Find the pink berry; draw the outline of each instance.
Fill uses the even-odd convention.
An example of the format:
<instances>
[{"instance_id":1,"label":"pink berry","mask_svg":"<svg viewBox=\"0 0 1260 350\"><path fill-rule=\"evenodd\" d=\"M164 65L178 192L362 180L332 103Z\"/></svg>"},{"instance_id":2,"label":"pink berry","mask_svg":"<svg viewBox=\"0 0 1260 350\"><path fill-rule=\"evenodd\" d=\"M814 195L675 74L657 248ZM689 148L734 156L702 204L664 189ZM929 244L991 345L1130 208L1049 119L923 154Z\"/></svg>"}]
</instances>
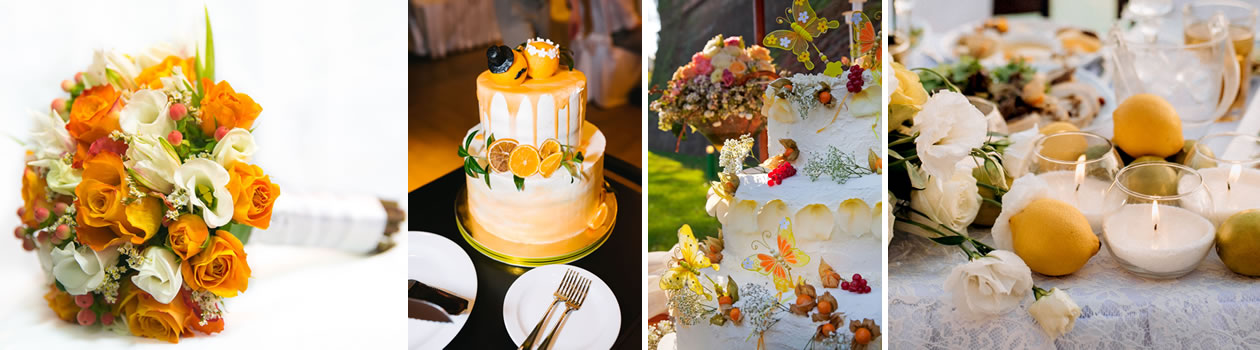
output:
<instances>
[{"instance_id":1,"label":"pink berry","mask_svg":"<svg viewBox=\"0 0 1260 350\"><path fill-rule=\"evenodd\" d=\"M64 80L61 84L61 88L66 92L70 92L76 85L74 81L68 80Z\"/></svg>"},{"instance_id":2,"label":"pink berry","mask_svg":"<svg viewBox=\"0 0 1260 350\"><path fill-rule=\"evenodd\" d=\"M25 238L25 232L23 228L24 227L19 226L14 229L15 238L21 239Z\"/></svg>"},{"instance_id":3,"label":"pink berry","mask_svg":"<svg viewBox=\"0 0 1260 350\"><path fill-rule=\"evenodd\" d=\"M25 207L19 207L17 210L17 215L20 217L24 217L25 215Z\"/></svg>"},{"instance_id":4,"label":"pink berry","mask_svg":"<svg viewBox=\"0 0 1260 350\"><path fill-rule=\"evenodd\" d=\"M100 320L102 325L106 326L110 326L114 323L115 319L114 315L110 313L105 313L100 316Z\"/></svg>"},{"instance_id":5,"label":"pink berry","mask_svg":"<svg viewBox=\"0 0 1260 350\"><path fill-rule=\"evenodd\" d=\"M81 309L77 316L78 323L83 326L89 326L95 323L96 319L96 314L92 310L88 309Z\"/></svg>"},{"instance_id":6,"label":"pink berry","mask_svg":"<svg viewBox=\"0 0 1260 350\"><path fill-rule=\"evenodd\" d=\"M66 100L62 98L56 98L52 101L51 105L51 109L55 111L60 112L64 110L66 106Z\"/></svg>"},{"instance_id":7,"label":"pink berry","mask_svg":"<svg viewBox=\"0 0 1260 350\"><path fill-rule=\"evenodd\" d=\"M82 78L83 74L82 72L79 72L74 75L74 81L80 83L82 82Z\"/></svg>"},{"instance_id":8,"label":"pink berry","mask_svg":"<svg viewBox=\"0 0 1260 350\"><path fill-rule=\"evenodd\" d=\"M75 304L82 308L86 308L91 307L94 301L94 297L90 294L85 294L81 295L75 295L74 300Z\"/></svg>"},{"instance_id":9,"label":"pink berry","mask_svg":"<svg viewBox=\"0 0 1260 350\"><path fill-rule=\"evenodd\" d=\"M179 121L187 115L187 109L185 105L181 103L174 103L169 108L169 116L172 120Z\"/></svg>"},{"instance_id":10,"label":"pink berry","mask_svg":"<svg viewBox=\"0 0 1260 350\"><path fill-rule=\"evenodd\" d=\"M174 130L169 134L167 135L167 139L171 145L178 145L182 143L183 137L182 133L178 130Z\"/></svg>"},{"instance_id":11,"label":"pink berry","mask_svg":"<svg viewBox=\"0 0 1260 350\"><path fill-rule=\"evenodd\" d=\"M60 216L65 214L68 207L68 204L60 202L59 202L54 205L53 210L53 211L56 215Z\"/></svg>"},{"instance_id":12,"label":"pink berry","mask_svg":"<svg viewBox=\"0 0 1260 350\"><path fill-rule=\"evenodd\" d=\"M52 233L46 231L40 231L36 236L36 241L41 245L48 245L51 243Z\"/></svg>"},{"instance_id":13,"label":"pink berry","mask_svg":"<svg viewBox=\"0 0 1260 350\"><path fill-rule=\"evenodd\" d=\"M23 249L27 251L32 251L36 249L35 244L33 240L28 237L23 239Z\"/></svg>"},{"instance_id":14,"label":"pink berry","mask_svg":"<svg viewBox=\"0 0 1260 350\"><path fill-rule=\"evenodd\" d=\"M221 126L215 130L215 138L216 140L220 140L227 134L229 130L226 126Z\"/></svg>"},{"instance_id":15,"label":"pink berry","mask_svg":"<svg viewBox=\"0 0 1260 350\"><path fill-rule=\"evenodd\" d=\"M34 212L34 219L39 222L41 222L45 220L49 217L50 213L48 209L41 207L37 207Z\"/></svg>"},{"instance_id":16,"label":"pink berry","mask_svg":"<svg viewBox=\"0 0 1260 350\"><path fill-rule=\"evenodd\" d=\"M54 236L58 242L63 241L69 238L70 234L68 225L63 224L57 226L53 233L53 238Z\"/></svg>"}]
</instances>

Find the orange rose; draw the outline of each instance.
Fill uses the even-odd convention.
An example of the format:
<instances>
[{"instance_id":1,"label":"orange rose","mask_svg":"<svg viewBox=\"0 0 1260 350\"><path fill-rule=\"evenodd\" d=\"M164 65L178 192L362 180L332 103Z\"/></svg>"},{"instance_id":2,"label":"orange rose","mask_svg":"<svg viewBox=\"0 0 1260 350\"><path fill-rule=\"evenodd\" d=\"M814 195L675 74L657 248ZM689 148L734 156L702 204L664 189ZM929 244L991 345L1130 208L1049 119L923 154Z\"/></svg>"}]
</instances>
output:
<instances>
[{"instance_id":1,"label":"orange rose","mask_svg":"<svg viewBox=\"0 0 1260 350\"><path fill-rule=\"evenodd\" d=\"M134 79L137 86L147 86L152 89L162 89L163 85L159 78L172 76L172 70L174 66L180 66L183 73L190 81L196 81L193 58L182 59L174 55L168 56L159 63L145 69Z\"/></svg>"},{"instance_id":2,"label":"orange rose","mask_svg":"<svg viewBox=\"0 0 1260 350\"><path fill-rule=\"evenodd\" d=\"M183 262L181 266L183 277L187 286L195 290L207 290L221 297L233 297L246 290L251 271L247 263L242 243L228 231L218 230L210 240L209 246L199 254Z\"/></svg>"},{"instance_id":3,"label":"orange rose","mask_svg":"<svg viewBox=\"0 0 1260 350\"><path fill-rule=\"evenodd\" d=\"M268 229L275 199L280 195L279 186L271 183L268 176L264 175L261 168L253 164L234 163L229 171L230 179L227 189L232 194L234 205L234 214L233 219L241 223L261 229Z\"/></svg>"},{"instance_id":4,"label":"orange rose","mask_svg":"<svg viewBox=\"0 0 1260 350\"><path fill-rule=\"evenodd\" d=\"M183 214L168 226L168 238L171 249L182 259L186 260L193 256L197 255L202 249L202 245L208 238L209 232L204 220L200 216L193 214Z\"/></svg>"},{"instance_id":5,"label":"orange rose","mask_svg":"<svg viewBox=\"0 0 1260 350\"><path fill-rule=\"evenodd\" d=\"M201 102L202 115L201 120L201 130L208 135L214 135L216 129L222 125L229 129L238 128L249 129L262 110L261 106L254 102L250 96L242 93L236 93L227 81L222 81L213 86L208 79L203 81L203 85L207 86L204 97Z\"/></svg>"},{"instance_id":6,"label":"orange rose","mask_svg":"<svg viewBox=\"0 0 1260 350\"><path fill-rule=\"evenodd\" d=\"M49 287L49 292L44 296L49 306L55 313L61 319L68 322L76 322L76 316L80 309L75 303L73 296L63 291L57 289L55 284Z\"/></svg>"},{"instance_id":7,"label":"orange rose","mask_svg":"<svg viewBox=\"0 0 1260 350\"><path fill-rule=\"evenodd\" d=\"M76 203L76 215L78 240L98 251L117 242L144 243L158 231L163 215L163 202L151 195L127 205L122 204L130 189L125 180L126 175L124 165L118 155L107 152L102 152L84 163L84 169L81 183L76 187L75 192L78 199Z\"/></svg>"},{"instance_id":8,"label":"orange rose","mask_svg":"<svg viewBox=\"0 0 1260 350\"><path fill-rule=\"evenodd\" d=\"M185 333L187 326L186 321L192 310L181 300L174 300L168 304L164 304L156 300L149 294L132 287L132 296L126 301L126 305L120 308L123 312L128 328L133 335L167 341L173 343L178 343L181 335ZM124 301L120 299L120 305Z\"/></svg>"},{"instance_id":9,"label":"orange rose","mask_svg":"<svg viewBox=\"0 0 1260 350\"><path fill-rule=\"evenodd\" d=\"M189 318L184 322L192 329L207 334L211 334L221 332L224 327L224 320L221 318L206 321L205 325L200 325L201 318L194 313L190 313Z\"/></svg>"},{"instance_id":10,"label":"orange rose","mask_svg":"<svg viewBox=\"0 0 1260 350\"><path fill-rule=\"evenodd\" d=\"M112 131L119 130L117 109L121 109L122 102L118 92L110 85L100 85L87 90L74 100L71 110L70 119L66 127L70 135L80 142L89 144L99 138L108 136Z\"/></svg>"},{"instance_id":11,"label":"orange rose","mask_svg":"<svg viewBox=\"0 0 1260 350\"><path fill-rule=\"evenodd\" d=\"M35 219L35 212L37 208L43 208L51 211L52 206L47 200L47 187L46 180L40 174L30 167L26 167L23 173L21 194L24 202L23 206L24 212L21 218L22 223L30 227L35 227L38 223Z\"/></svg>"}]
</instances>

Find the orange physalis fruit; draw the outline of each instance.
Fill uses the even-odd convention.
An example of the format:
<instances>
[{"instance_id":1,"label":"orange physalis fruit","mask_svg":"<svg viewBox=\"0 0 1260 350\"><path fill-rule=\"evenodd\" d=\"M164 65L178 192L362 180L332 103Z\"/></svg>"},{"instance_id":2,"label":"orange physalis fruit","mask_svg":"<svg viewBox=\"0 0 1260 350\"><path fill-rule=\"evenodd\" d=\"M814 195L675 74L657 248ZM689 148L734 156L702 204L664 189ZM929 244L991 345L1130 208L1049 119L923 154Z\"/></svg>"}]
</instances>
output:
<instances>
[{"instance_id":1,"label":"orange physalis fruit","mask_svg":"<svg viewBox=\"0 0 1260 350\"><path fill-rule=\"evenodd\" d=\"M800 294L796 302L797 305L806 305L812 302L813 302L813 298L808 295L804 294Z\"/></svg>"},{"instance_id":2,"label":"orange physalis fruit","mask_svg":"<svg viewBox=\"0 0 1260 350\"><path fill-rule=\"evenodd\" d=\"M824 300L825 301L819 301L817 307L819 313L824 314L828 314L832 312L833 311L833 307L832 306L829 302Z\"/></svg>"},{"instance_id":3,"label":"orange physalis fruit","mask_svg":"<svg viewBox=\"0 0 1260 350\"><path fill-rule=\"evenodd\" d=\"M562 154L558 153L553 153L550 155L544 157L538 170L541 175L545 178L549 178L560 166Z\"/></svg>"},{"instance_id":4,"label":"orange physalis fruit","mask_svg":"<svg viewBox=\"0 0 1260 350\"><path fill-rule=\"evenodd\" d=\"M821 104L830 104L832 97L831 93L828 91L821 91L818 95L818 99Z\"/></svg>"},{"instance_id":5,"label":"orange physalis fruit","mask_svg":"<svg viewBox=\"0 0 1260 350\"><path fill-rule=\"evenodd\" d=\"M835 332L835 326L829 323L822 325L822 330L825 335L829 335ZM868 339L869 337L869 332L868 334Z\"/></svg>"},{"instance_id":6,"label":"orange physalis fruit","mask_svg":"<svg viewBox=\"0 0 1260 350\"><path fill-rule=\"evenodd\" d=\"M722 296L718 298L718 301L719 305L729 305L733 304L733 299L729 296Z\"/></svg>"},{"instance_id":7,"label":"orange physalis fruit","mask_svg":"<svg viewBox=\"0 0 1260 350\"><path fill-rule=\"evenodd\" d=\"M517 176L522 178L531 176L539 171L540 159L536 147L529 145L520 145L511 152L509 166L512 173Z\"/></svg>"},{"instance_id":8,"label":"orange physalis fruit","mask_svg":"<svg viewBox=\"0 0 1260 350\"><path fill-rule=\"evenodd\" d=\"M742 316L742 313L739 308L731 308L730 313L730 319L736 322L739 322Z\"/></svg>"},{"instance_id":9,"label":"orange physalis fruit","mask_svg":"<svg viewBox=\"0 0 1260 350\"><path fill-rule=\"evenodd\" d=\"M854 333L854 341L858 343L863 345L868 344L871 340L872 333L866 328L858 328Z\"/></svg>"},{"instance_id":10,"label":"orange physalis fruit","mask_svg":"<svg viewBox=\"0 0 1260 350\"><path fill-rule=\"evenodd\" d=\"M509 162L511 153L517 148L518 143L515 139L500 139L493 142L488 150L487 157L489 161L489 165L494 171L501 172L510 172Z\"/></svg>"}]
</instances>

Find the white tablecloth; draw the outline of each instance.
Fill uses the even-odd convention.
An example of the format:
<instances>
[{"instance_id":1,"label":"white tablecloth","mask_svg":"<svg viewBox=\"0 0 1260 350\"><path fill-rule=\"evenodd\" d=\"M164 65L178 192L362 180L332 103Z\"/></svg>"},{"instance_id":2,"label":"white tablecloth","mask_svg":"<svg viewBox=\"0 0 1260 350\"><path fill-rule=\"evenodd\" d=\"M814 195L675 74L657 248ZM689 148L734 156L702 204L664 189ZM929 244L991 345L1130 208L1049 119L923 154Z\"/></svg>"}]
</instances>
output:
<instances>
[{"instance_id":1,"label":"white tablecloth","mask_svg":"<svg viewBox=\"0 0 1260 350\"><path fill-rule=\"evenodd\" d=\"M1118 265L1105 246L1079 271L1066 277L1050 277L1034 274L1034 284L1045 289L1056 287L1067 291L1083 311L1073 331L1055 340L1049 339L1026 310L1033 301L1031 291L1020 307L1002 316L989 319L967 318L956 310L942 286L949 270L967 260L956 247L943 246L912 234L898 232L889 245L888 334L896 334L888 340L890 348L969 349L1008 349L1041 348L1077 349L1185 348L1205 349L1260 348L1260 280L1235 274L1226 268L1213 250L1197 270L1177 280L1148 280L1132 274ZM987 230L973 230L971 234L992 245Z\"/></svg>"},{"instance_id":2,"label":"white tablecloth","mask_svg":"<svg viewBox=\"0 0 1260 350\"><path fill-rule=\"evenodd\" d=\"M258 152L254 160L282 187L282 193L327 192L371 195L405 202L407 110L406 31L406 5L401 1L207 1L215 35L217 77L254 98L264 109L255 126ZM402 348L406 340L403 280L406 268L405 245L382 255L368 256L338 251L250 243L246 248L253 273L247 293L227 301L226 330L221 334L184 339L180 345L195 348ZM130 53L165 40L201 38L203 2L146 0L124 2L0 1L0 101L0 223L8 233L18 223L13 211L22 203L19 194L23 149L9 137L24 138L32 122L28 111L45 110L54 97L63 96L58 83L88 66L95 48L116 48ZM161 345L146 339L110 335L57 321L41 296L48 290L34 253L22 251L20 242L7 233L0 245L0 349L67 348L129 348L135 345Z\"/></svg>"}]
</instances>

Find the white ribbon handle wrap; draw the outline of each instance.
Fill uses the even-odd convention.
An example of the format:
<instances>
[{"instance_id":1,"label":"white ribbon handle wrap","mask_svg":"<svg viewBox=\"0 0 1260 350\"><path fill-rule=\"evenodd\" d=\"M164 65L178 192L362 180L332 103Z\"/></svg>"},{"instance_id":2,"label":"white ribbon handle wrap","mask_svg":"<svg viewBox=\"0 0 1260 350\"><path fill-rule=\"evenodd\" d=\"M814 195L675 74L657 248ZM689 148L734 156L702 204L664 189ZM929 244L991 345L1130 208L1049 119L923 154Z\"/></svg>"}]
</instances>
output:
<instances>
[{"instance_id":1,"label":"white ribbon handle wrap","mask_svg":"<svg viewBox=\"0 0 1260 350\"><path fill-rule=\"evenodd\" d=\"M331 193L285 193L276 199L273 209L272 219L268 230L256 230L251 236L250 243L329 248L351 252L366 253L374 251L383 238L387 223L387 213L379 198L370 195L335 194Z\"/></svg>"}]
</instances>

